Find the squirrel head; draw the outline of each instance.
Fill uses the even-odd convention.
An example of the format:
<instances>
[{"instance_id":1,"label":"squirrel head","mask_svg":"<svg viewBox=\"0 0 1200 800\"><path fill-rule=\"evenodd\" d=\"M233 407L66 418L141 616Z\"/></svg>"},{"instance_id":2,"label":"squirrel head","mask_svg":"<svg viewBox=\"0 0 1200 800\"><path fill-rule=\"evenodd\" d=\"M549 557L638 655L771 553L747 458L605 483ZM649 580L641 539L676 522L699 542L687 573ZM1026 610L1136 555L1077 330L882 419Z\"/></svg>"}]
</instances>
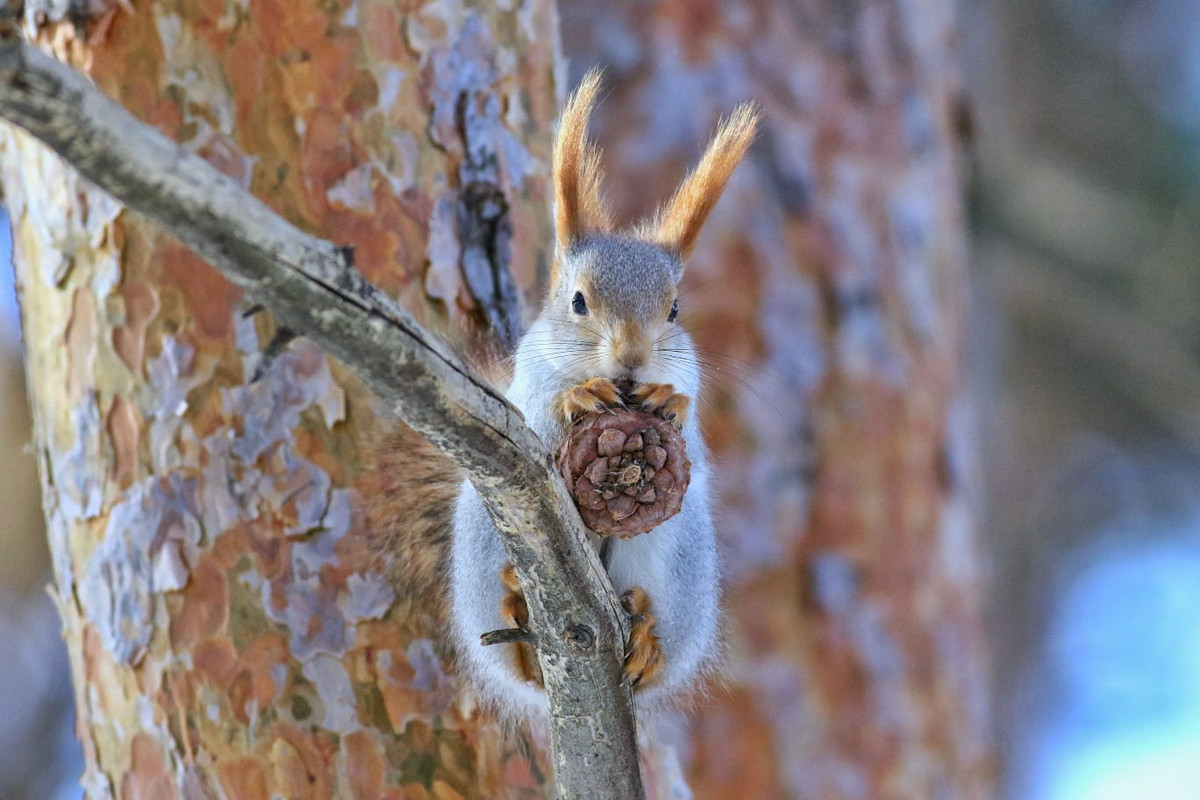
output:
<instances>
[{"instance_id":1,"label":"squirrel head","mask_svg":"<svg viewBox=\"0 0 1200 800\"><path fill-rule=\"evenodd\" d=\"M579 349L562 351L556 361L574 361L587 376L647 382L672 382L670 364L681 358L655 358L660 351L677 354L691 348L685 336L676 336L677 295L686 260L694 247L701 228L753 139L760 114L752 103L741 105L719 128L697 166L653 217L624 232L614 232L611 214L602 193L601 153L587 137L588 123L600 85L601 71L592 69L568 101L562 115L553 150L556 247L547 303L541 317L552 327L551 339L581 344Z\"/></svg>"}]
</instances>

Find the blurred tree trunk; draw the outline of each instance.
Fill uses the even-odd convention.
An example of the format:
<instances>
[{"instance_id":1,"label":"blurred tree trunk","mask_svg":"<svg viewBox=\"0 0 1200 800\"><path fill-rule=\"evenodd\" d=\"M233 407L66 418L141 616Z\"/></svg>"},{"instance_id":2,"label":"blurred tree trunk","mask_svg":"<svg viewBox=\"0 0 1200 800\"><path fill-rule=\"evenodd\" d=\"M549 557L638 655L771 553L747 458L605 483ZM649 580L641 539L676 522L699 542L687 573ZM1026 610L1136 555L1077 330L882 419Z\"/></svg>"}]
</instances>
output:
<instances>
[{"instance_id":1,"label":"blurred tree trunk","mask_svg":"<svg viewBox=\"0 0 1200 800\"><path fill-rule=\"evenodd\" d=\"M593 63L607 64L609 96L597 116L598 137L606 149L614 206L629 219L653 209L692 161L720 114L753 96L765 106L764 130L705 232L685 281L679 315L708 357L710 372L703 419L724 477L721 491L730 649L728 684L691 716L687 774L698 798L982 798L991 794L990 729L970 422L962 384L966 289L964 224L958 171L960 110L951 1L813 0L618 2L563 5L563 41L576 78Z\"/></svg>"},{"instance_id":2,"label":"blurred tree trunk","mask_svg":"<svg viewBox=\"0 0 1200 800\"><path fill-rule=\"evenodd\" d=\"M241 293L176 241L93 188L27 136L5 125L0 128L0 171L12 217L39 458L59 605L74 675L88 796L132 798L423 798L544 796L551 783L538 749L478 715L469 695L459 693L432 614L399 605L366 540L352 533L352 485L363 467L362 443L376 439L380 423L359 383L304 339L290 343L257 384L249 381L274 330L268 315L247 316ZM550 125L556 111L557 20L553 0L473 6L434 1L164 2L90 3L87 18L54 19L56 3L27 3L27 31L44 46L86 73L112 98L219 166L303 229L354 247L358 269L426 319L480 322L509 339L548 259L551 236L547 200Z\"/></svg>"}]
</instances>

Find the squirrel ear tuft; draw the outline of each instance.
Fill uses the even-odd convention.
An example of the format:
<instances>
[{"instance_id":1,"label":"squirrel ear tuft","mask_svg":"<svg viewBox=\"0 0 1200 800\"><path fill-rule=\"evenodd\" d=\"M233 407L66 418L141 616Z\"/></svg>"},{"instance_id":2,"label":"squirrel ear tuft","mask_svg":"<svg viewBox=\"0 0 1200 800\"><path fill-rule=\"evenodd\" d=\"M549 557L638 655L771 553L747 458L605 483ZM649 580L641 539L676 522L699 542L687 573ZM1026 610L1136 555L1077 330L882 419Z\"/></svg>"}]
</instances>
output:
<instances>
[{"instance_id":1,"label":"squirrel ear tuft","mask_svg":"<svg viewBox=\"0 0 1200 800\"><path fill-rule=\"evenodd\" d=\"M603 175L600 163L600 150L587 137L588 122L600 87L602 71L598 68L594 68L586 74L581 83L569 99L562 114L553 149L553 170L554 176L556 240L559 248L565 251L574 241L589 233L611 231L611 215L601 189Z\"/></svg>"},{"instance_id":2,"label":"squirrel ear tuft","mask_svg":"<svg viewBox=\"0 0 1200 800\"><path fill-rule=\"evenodd\" d=\"M690 255L702 226L719 199L729 178L751 144L761 115L756 103L750 102L739 106L717 131L696 168L687 176L671 198L660 209L655 218L642 228L641 235L684 260Z\"/></svg>"}]
</instances>

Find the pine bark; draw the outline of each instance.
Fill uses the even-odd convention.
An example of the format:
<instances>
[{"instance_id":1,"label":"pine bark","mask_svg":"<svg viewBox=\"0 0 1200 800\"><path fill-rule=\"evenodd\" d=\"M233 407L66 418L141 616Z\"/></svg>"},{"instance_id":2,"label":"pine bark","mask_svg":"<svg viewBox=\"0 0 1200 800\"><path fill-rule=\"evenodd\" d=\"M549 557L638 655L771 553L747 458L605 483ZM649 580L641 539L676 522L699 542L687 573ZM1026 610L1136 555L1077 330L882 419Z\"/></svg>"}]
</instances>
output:
<instances>
[{"instance_id":1,"label":"pine bark","mask_svg":"<svg viewBox=\"0 0 1200 800\"><path fill-rule=\"evenodd\" d=\"M701 414L722 478L718 501L723 527L729 662L728 681L690 717L686 772L698 798L984 798L992 792L988 681L970 408L963 381L967 297L965 229L960 162L964 121L952 1L619 1L563 5L563 43L575 78L594 63L607 65L607 98L595 116L615 208L628 220L650 211L668 195L723 113L754 97L765 109L760 137L701 236L680 297L680 321L695 333L709 372Z\"/></svg>"},{"instance_id":2,"label":"pine bark","mask_svg":"<svg viewBox=\"0 0 1200 800\"><path fill-rule=\"evenodd\" d=\"M59 603L74 673L89 797L419 797L544 796L552 784L541 748L487 720L458 688L434 622L421 609L399 608L368 541L355 534L352 486L380 424L363 386L304 339L290 343L256 382L249 382L276 327L267 315L247 315L242 293L170 236L90 186L30 138L6 126L0 134L0 166L13 219L39 452ZM110 97L212 162L301 228L349 244L360 272L428 318L479 320L510 339L551 241L546 200L549 123L555 113L556 20L552 3L531 3L518 10L430 3L163 4L93 8L94 16L56 22L48 9L27 9L27 29L60 58L85 71Z\"/></svg>"}]
</instances>

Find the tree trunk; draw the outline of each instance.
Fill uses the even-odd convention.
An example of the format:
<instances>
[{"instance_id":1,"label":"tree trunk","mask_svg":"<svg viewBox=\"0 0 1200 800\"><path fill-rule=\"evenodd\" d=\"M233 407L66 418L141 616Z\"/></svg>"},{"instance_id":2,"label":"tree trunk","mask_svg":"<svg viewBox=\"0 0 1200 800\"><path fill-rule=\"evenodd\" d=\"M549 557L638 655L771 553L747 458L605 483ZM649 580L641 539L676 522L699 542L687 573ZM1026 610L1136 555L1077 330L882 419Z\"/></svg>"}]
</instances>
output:
<instances>
[{"instance_id":1,"label":"tree trunk","mask_svg":"<svg viewBox=\"0 0 1200 800\"><path fill-rule=\"evenodd\" d=\"M730 678L692 718L687 771L697 798L983 798L990 794L989 717L970 418L961 381L966 303L965 234L958 169L960 112L951 1L695 2L621 2L563 5L564 49L576 78L593 63L607 64L609 95L596 116L616 210L631 219L663 200L721 115L749 97L765 107L763 131L698 244L680 301L680 320L695 333L710 370L703 420L721 472Z\"/></svg>"},{"instance_id":2,"label":"tree trunk","mask_svg":"<svg viewBox=\"0 0 1200 800\"><path fill-rule=\"evenodd\" d=\"M321 798L544 796L552 784L541 750L479 715L468 694L458 694L450 660L428 615L399 607L368 542L352 530L352 486L381 424L361 384L304 340L291 343L253 384L250 380L275 329L267 315L247 316L240 292L175 240L96 190L25 134L0 128L0 168L12 216L39 455L60 610L74 675L90 797ZM549 258L548 170L549 127L555 113L556 15L550 0L511 10L439 2L94 4L95 15L69 23L27 3L27 29L55 54L84 71L112 98L214 163L300 227L353 247L358 270L427 319L482 321L509 340Z\"/></svg>"}]
</instances>

